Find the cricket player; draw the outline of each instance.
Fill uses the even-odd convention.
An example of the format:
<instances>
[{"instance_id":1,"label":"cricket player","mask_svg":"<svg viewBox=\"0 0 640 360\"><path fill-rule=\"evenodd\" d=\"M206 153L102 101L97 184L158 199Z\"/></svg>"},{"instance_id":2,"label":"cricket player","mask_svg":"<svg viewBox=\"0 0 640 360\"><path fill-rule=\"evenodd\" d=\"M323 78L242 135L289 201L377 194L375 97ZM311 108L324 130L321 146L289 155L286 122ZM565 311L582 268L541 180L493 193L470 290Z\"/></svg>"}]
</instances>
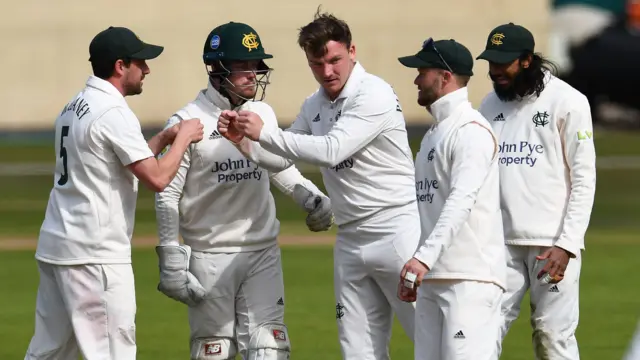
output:
<instances>
[{"instance_id":1,"label":"cricket player","mask_svg":"<svg viewBox=\"0 0 640 360\"><path fill-rule=\"evenodd\" d=\"M339 229L334 251L334 281L339 337L343 358L349 360L388 360L393 313L397 315L407 335L413 339L415 305L403 302L397 297L397 279L402 266L413 254L419 242L420 226L415 192L413 157L408 142L405 122L400 104L391 86L380 78L368 73L356 59L356 52L348 25L332 15L317 13L314 20L300 29L298 43L305 52L310 69L321 87L305 100L295 121L286 132L272 126L256 112L225 113L219 120L220 132L234 139L247 157L274 169L288 168L295 161L302 161L320 166ZM248 138L238 140L243 135Z\"/></svg>"},{"instance_id":2,"label":"cricket player","mask_svg":"<svg viewBox=\"0 0 640 360\"><path fill-rule=\"evenodd\" d=\"M147 142L143 136L139 120L128 106L124 97L141 94L143 78L150 73L146 60L153 59L161 54L163 47L144 43L128 28L110 27L95 36L89 47L93 75L89 77L84 88L65 105L55 122L55 149L56 161L53 186L40 232L36 253L40 279L36 304L35 331L25 356L26 360L77 360L80 354L86 360L100 359L131 360L136 359L135 322L136 306L133 271L131 265L131 242L139 180L154 191L162 191L176 174L183 154L189 145L202 139L203 127L196 118L164 130ZM155 157L167 144L172 144L170 151L159 161Z\"/></svg>"},{"instance_id":3,"label":"cricket player","mask_svg":"<svg viewBox=\"0 0 640 360\"><path fill-rule=\"evenodd\" d=\"M402 270L399 297L405 301L416 301L415 344L415 360L498 360L497 344L500 337L501 317L501 299L505 289L506 266L500 202L499 173L497 157L498 143L490 124L479 112L472 108L468 95L467 85L473 73L473 57L467 48L454 40L434 40L429 38L415 55L400 57L399 61L404 66L417 69L418 74L414 81L419 90L418 103L433 115L435 123L424 136L416 160L416 194L421 219L422 239L420 246Z\"/></svg>"},{"instance_id":4,"label":"cricket player","mask_svg":"<svg viewBox=\"0 0 640 360\"><path fill-rule=\"evenodd\" d=\"M521 26L510 23L493 28L487 39L485 50L477 57L488 61L493 90L482 101L480 112L490 121L499 140L500 187L505 239L507 246L507 287L502 312L505 317L502 332L503 338L519 313L521 301L529 289L534 352L537 359L580 359L575 333L579 317L579 282L585 233L588 227L594 199L596 181L595 154L590 106L585 96L554 75L554 66L535 50L534 38L530 31Z\"/></svg>"},{"instance_id":5,"label":"cricket player","mask_svg":"<svg viewBox=\"0 0 640 360\"><path fill-rule=\"evenodd\" d=\"M266 53L258 33L247 24L230 22L212 29L204 44L203 59L208 75L207 87L199 92L196 98L178 111L168 121L166 128L170 128L191 117L198 117L203 123L208 138L192 146L185 152L177 175L168 187L156 196L159 244L156 248L159 257L160 277L159 290L168 296L189 305L191 360L212 360L235 359L238 353L246 360L284 360L290 358L290 340L284 320L285 297L280 252L277 241L280 226L270 188L271 183L284 193L289 195L304 209L308 210L307 225L311 231L326 231L334 223L329 199L293 166L276 173L271 173L244 157L232 143L219 134L217 127L218 118L222 111L254 111L273 128L279 127L272 107L263 102L270 72L264 60L273 56ZM179 234L183 237L184 245L179 244Z\"/></svg>"}]
</instances>

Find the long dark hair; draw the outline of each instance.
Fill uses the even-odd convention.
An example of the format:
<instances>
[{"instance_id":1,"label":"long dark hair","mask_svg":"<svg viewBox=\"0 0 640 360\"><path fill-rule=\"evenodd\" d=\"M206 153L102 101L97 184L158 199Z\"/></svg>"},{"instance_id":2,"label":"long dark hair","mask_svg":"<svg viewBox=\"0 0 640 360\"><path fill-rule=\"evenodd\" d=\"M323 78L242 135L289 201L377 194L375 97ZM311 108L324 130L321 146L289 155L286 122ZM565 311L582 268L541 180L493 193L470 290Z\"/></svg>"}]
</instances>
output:
<instances>
[{"instance_id":1,"label":"long dark hair","mask_svg":"<svg viewBox=\"0 0 640 360\"><path fill-rule=\"evenodd\" d=\"M549 72L554 76L558 74L558 70L557 65L539 53L524 53L520 58L520 62L525 60L531 55L531 61L529 67L523 68L520 75L522 79L518 79L522 87L518 90L525 92L518 94L523 97L535 94L538 98L545 87L545 72Z\"/></svg>"}]
</instances>

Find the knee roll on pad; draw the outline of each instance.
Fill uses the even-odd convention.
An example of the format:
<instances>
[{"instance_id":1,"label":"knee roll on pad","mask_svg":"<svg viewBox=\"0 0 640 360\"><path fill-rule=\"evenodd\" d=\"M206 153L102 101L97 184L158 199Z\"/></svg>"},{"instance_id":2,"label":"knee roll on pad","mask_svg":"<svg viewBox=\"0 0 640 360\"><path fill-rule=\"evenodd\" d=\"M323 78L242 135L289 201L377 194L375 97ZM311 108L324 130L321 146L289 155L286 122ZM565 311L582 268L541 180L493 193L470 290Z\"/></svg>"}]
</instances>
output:
<instances>
[{"instance_id":1,"label":"knee roll on pad","mask_svg":"<svg viewBox=\"0 0 640 360\"><path fill-rule=\"evenodd\" d=\"M196 338L191 341L191 360L234 360L237 352L236 344L234 340L230 338L218 337L212 337L210 338Z\"/></svg>"},{"instance_id":2,"label":"knee roll on pad","mask_svg":"<svg viewBox=\"0 0 640 360\"><path fill-rule=\"evenodd\" d=\"M291 349L287 329L284 324L275 322L269 322L260 325L251 335L247 352L247 356L246 360L289 360Z\"/></svg>"}]
</instances>

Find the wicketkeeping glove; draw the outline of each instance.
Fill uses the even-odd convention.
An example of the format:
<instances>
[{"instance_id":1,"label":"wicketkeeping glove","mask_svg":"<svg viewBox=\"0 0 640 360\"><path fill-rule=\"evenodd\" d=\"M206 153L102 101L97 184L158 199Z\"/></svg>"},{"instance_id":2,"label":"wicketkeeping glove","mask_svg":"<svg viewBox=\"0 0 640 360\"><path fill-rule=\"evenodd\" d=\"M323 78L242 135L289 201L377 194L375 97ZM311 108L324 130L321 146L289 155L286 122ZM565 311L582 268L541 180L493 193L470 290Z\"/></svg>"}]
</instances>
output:
<instances>
[{"instance_id":1,"label":"wicketkeeping glove","mask_svg":"<svg viewBox=\"0 0 640 360\"><path fill-rule=\"evenodd\" d=\"M204 299L206 291L194 275L189 272L189 261L191 253L190 247L186 245L162 245L156 247L156 251L159 258L160 278L158 290L167 296L173 299L181 302L189 306L194 306Z\"/></svg>"},{"instance_id":2,"label":"wicketkeeping glove","mask_svg":"<svg viewBox=\"0 0 640 360\"><path fill-rule=\"evenodd\" d=\"M293 197L308 213L306 220L306 224L310 231L317 232L329 230L334 222L334 216L331 207L330 198L314 194L299 183L294 186Z\"/></svg>"}]
</instances>

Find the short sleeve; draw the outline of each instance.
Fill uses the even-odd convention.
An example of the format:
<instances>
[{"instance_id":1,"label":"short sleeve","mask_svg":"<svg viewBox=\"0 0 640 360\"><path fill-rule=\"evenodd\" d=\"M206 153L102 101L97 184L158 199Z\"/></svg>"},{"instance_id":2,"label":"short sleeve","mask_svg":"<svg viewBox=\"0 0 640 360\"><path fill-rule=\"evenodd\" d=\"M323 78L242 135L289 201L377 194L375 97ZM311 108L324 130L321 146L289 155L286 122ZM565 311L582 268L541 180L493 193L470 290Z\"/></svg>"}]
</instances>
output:
<instances>
[{"instance_id":1,"label":"short sleeve","mask_svg":"<svg viewBox=\"0 0 640 360\"><path fill-rule=\"evenodd\" d=\"M120 108L114 108L107 111L98 121L100 122L99 131L105 141L113 150L124 166L126 166L135 162L154 156L145 139L142 132L139 120L130 112Z\"/></svg>"}]
</instances>

